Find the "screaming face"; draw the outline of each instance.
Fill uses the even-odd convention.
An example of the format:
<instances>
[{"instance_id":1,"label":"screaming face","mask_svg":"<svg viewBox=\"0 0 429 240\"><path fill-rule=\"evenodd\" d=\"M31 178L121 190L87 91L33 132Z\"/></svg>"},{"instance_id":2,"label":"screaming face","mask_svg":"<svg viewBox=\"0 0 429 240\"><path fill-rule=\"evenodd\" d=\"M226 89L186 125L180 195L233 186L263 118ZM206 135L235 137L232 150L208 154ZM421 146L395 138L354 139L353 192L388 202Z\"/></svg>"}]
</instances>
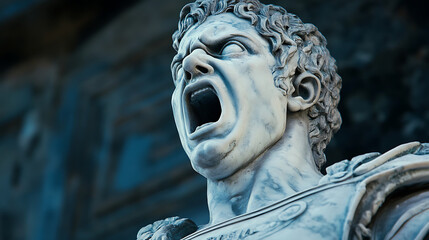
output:
<instances>
[{"instance_id":1,"label":"screaming face","mask_svg":"<svg viewBox=\"0 0 429 240\"><path fill-rule=\"evenodd\" d=\"M186 104L186 109L189 122L188 121L190 133L196 132L196 131L205 126L218 121L220 117L221 113L221 107L219 99L216 92L213 87L209 85L204 87L196 85L197 89L189 90L185 100Z\"/></svg>"},{"instance_id":2,"label":"screaming face","mask_svg":"<svg viewBox=\"0 0 429 240\"><path fill-rule=\"evenodd\" d=\"M231 13L222 14L208 17L204 23L187 31L180 43L178 52L173 61L172 68L176 87L172 96L172 104L175 120L182 144L195 170L207 178L219 180L228 177L257 159L264 151L280 139L285 130L287 110L287 98L274 84L273 73L276 62L271 52L268 42L259 35L250 22L240 18Z\"/></svg>"}]
</instances>

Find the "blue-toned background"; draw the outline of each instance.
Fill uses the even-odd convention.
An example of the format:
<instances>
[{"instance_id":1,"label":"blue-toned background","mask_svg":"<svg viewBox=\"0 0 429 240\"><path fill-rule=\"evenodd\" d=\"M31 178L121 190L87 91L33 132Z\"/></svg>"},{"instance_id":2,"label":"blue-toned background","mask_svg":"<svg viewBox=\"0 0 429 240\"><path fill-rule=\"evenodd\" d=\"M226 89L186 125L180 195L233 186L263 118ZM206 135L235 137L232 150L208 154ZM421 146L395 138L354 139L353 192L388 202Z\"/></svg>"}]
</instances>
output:
<instances>
[{"instance_id":1,"label":"blue-toned background","mask_svg":"<svg viewBox=\"0 0 429 240\"><path fill-rule=\"evenodd\" d=\"M200 225L208 220L204 179L193 172L180 145L173 121L170 104L170 95L173 89L170 72L170 62L174 53L171 47L171 35L176 27L179 10L188 1L180 0L91 0L0 0L0 240L115 240L134 239L139 228L158 219L177 215L194 219ZM342 99L340 106L344 124L326 151L330 163L371 151L385 151L401 143L414 140L429 141L429 25L424 1L410 0L352 0L291 0L287 1L271 1L298 15L306 22L313 22L327 38L332 55L336 58L343 81Z\"/></svg>"}]
</instances>

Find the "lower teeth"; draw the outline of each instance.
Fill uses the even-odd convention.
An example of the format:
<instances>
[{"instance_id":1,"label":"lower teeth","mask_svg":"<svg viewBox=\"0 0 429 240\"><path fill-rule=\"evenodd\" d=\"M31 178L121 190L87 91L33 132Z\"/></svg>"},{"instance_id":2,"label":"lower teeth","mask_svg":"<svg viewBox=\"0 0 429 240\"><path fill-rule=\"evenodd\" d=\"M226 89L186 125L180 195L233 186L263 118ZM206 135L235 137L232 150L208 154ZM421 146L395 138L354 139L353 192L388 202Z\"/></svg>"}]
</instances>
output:
<instances>
[{"instance_id":1,"label":"lower teeth","mask_svg":"<svg viewBox=\"0 0 429 240\"><path fill-rule=\"evenodd\" d=\"M211 124L213 122L209 122L207 123L206 123L197 127L195 130L196 131L202 128L207 125Z\"/></svg>"}]
</instances>

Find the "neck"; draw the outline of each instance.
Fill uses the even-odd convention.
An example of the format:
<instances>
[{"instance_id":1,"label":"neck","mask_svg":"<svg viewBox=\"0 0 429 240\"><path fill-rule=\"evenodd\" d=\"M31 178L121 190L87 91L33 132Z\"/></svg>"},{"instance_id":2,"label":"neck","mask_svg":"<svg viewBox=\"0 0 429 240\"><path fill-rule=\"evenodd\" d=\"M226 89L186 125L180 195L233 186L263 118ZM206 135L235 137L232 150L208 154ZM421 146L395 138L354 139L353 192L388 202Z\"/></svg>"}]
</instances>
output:
<instances>
[{"instance_id":1,"label":"neck","mask_svg":"<svg viewBox=\"0 0 429 240\"><path fill-rule=\"evenodd\" d=\"M240 170L233 175L225 179L219 180L208 180L207 189L208 203L210 215L210 224L214 224L231 218L239 215L253 211L295 194L316 185L322 176L315 164L308 138L308 123L301 112L289 115L286 131L282 138L253 161L245 168Z\"/></svg>"}]
</instances>

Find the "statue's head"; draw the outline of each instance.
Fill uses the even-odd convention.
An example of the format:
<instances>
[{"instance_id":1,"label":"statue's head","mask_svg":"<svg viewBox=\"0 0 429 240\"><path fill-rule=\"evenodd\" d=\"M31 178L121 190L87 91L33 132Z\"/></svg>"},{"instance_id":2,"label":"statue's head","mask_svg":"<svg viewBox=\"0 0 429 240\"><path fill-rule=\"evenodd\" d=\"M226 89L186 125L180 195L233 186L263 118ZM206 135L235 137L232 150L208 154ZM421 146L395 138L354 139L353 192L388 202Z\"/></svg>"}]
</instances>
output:
<instances>
[{"instance_id":1,"label":"statue's head","mask_svg":"<svg viewBox=\"0 0 429 240\"><path fill-rule=\"evenodd\" d=\"M178 30L173 34L173 46L177 53L172 63L172 73L176 88L172 97L172 105L176 123L183 147L190 158L193 168L207 178L220 179L227 177L246 166L278 141L285 132L288 115L303 112L308 123L308 138L316 165L320 168L325 162L324 149L341 124L341 118L337 108L342 80L336 72L335 62L326 47L326 40L313 24L303 24L300 19L279 6L265 5L256 0L198 0L186 5L181 11Z\"/></svg>"}]
</instances>

